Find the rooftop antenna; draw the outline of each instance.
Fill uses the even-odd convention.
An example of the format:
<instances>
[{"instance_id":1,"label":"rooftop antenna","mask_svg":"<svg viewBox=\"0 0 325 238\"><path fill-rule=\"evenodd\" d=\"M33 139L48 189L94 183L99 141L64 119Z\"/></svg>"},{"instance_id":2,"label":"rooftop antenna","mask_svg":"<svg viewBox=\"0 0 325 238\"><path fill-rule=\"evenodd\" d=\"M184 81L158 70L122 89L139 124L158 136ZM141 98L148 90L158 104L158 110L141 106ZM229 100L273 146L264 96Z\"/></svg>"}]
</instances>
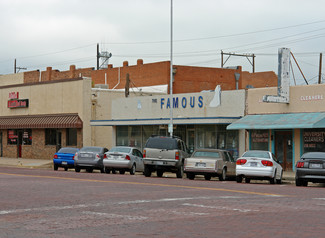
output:
<instances>
[{"instance_id":1,"label":"rooftop antenna","mask_svg":"<svg viewBox=\"0 0 325 238\"><path fill-rule=\"evenodd\" d=\"M106 51L100 52L99 51L99 44L97 44L97 70L102 69L108 68L109 60L112 56L112 53ZM99 62L101 59L101 65Z\"/></svg>"}]
</instances>

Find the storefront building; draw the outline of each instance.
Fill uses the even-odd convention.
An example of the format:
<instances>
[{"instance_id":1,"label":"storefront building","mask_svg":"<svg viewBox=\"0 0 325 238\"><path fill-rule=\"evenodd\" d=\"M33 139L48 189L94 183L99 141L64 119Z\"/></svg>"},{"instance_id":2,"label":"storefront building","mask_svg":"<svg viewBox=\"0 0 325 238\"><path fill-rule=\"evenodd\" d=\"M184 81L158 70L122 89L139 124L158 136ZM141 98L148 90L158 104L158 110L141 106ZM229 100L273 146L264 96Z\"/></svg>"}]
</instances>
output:
<instances>
[{"instance_id":1,"label":"storefront building","mask_svg":"<svg viewBox=\"0 0 325 238\"><path fill-rule=\"evenodd\" d=\"M84 144L90 144L90 140L91 130L89 125L91 108L91 79L77 78L76 79L62 80L34 83L25 83L10 85L0 86L0 96L1 100L0 113L0 157L33 158L51 159L56 151L61 147L68 146L81 148Z\"/></svg>"},{"instance_id":2,"label":"storefront building","mask_svg":"<svg viewBox=\"0 0 325 238\"><path fill-rule=\"evenodd\" d=\"M143 149L146 141L151 135L169 135L168 130L168 124L170 123L171 107L173 116L173 135L181 137L184 140L191 151L198 148L213 148L226 149L232 151L235 158L245 150L245 136L243 132L226 130L227 125L243 117L245 110L245 90L237 90L235 91L212 91L196 93L180 94L174 94L172 99L167 95L146 96L126 98L120 98L112 100L111 109L111 118L100 120L91 120L91 126L98 128L112 127L113 133L112 133L114 145L134 146Z\"/></svg>"},{"instance_id":3,"label":"storefront building","mask_svg":"<svg viewBox=\"0 0 325 238\"><path fill-rule=\"evenodd\" d=\"M269 103L263 102L263 96L268 95L277 95L277 88L249 89L247 93L247 115L241 119L233 123L226 128L229 130L247 130L247 149L253 149L268 150L273 152L279 160L285 170L294 170L296 162L303 153L314 151L325 151L325 85L308 85L304 86L294 86L290 87L290 96L288 104L280 103Z\"/></svg>"}]
</instances>

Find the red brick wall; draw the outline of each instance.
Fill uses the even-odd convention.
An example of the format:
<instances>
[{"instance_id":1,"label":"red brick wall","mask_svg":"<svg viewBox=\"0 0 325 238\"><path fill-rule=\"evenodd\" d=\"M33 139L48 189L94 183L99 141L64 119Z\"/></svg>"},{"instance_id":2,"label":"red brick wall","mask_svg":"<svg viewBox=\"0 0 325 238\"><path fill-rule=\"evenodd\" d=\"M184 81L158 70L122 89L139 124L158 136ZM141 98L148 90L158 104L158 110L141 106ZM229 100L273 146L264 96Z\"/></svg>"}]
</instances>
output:
<instances>
[{"instance_id":1,"label":"red brick wall","mask_svg":"<svg viewBox=\"0 0 325 238\"><path fill-rule=\"evenodd\" d=\"M269 87L277 87L278 85L278 78L274 71L269 71L267 72L258 72L256 73L242 72L241 88L245 89L248 86L246 85L250 85L254 87L254 88Z\"/></svg>"}]
</instances>

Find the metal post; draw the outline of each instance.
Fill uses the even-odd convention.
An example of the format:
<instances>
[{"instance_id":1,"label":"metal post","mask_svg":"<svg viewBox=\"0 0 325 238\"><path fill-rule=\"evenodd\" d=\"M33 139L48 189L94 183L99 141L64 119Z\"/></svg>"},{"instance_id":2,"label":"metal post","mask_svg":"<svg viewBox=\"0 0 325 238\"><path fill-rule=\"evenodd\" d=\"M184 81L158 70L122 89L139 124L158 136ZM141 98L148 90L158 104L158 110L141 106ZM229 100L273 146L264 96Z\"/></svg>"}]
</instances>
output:
<instances>
[{"instance_id":1,"label":"metal post","mask_svg":"<svg viewBox=\"0 0 325 238\"><path fill-rule=\"evenodd\" d=\"M321 84L321 80L322 68L322 53L320 53L320 57L319 68L319 75L318 84Z\"/></svg>"},{"instance_id":2,"label":"metal post","mask_svg":"<svg viewBox=\"0 0 325 238\"><path fill-rule=\"evenodd\" d=\"M173 135L173 0L171 0L171 10L170 35L170 122L168 130L170 134L171 138Z\"/></svg>"},{"instance_id":3,"label":"metal post","mask_svg":"<svg viewBox=\"0 0 325 238\"><path fill-rule=\"evenodd\" d=\"M97 42L97 70L99 70L99 60L100 56L99 49L99 45Z\"/></svg>"}]
</instances>

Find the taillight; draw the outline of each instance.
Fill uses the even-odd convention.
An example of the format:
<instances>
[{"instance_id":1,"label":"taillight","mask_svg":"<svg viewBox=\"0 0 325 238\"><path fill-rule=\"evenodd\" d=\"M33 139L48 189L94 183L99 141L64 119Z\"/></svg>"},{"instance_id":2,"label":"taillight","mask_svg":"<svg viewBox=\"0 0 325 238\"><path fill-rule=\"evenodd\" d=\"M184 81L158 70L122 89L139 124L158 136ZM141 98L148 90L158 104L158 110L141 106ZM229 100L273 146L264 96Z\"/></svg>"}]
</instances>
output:
<instances>
[{"instance_id":1,"label":"taillight","mask_svg":"<svg viewBox=\"0 0 325 238\"><path fill-rule=\"evenodd\" d=\"M77 151L73 157L73 161L76 157L77 159L78 154Z\"/></svg>"},{"instance_id":2,"label":"taillight","mask_svg":"<svg viewBox=\"0 0 325 238\"><path fill-rule=\"evenodd\" d=\"M179 160L179 152L177 150L175 153L175 160Z\"/></svg>"},{"instance_id":3,"label":"taillight","mask_svg":"<svg viewBox=\"0 0 325 238\"><path fill-rule=\"evenodd\" d=\"M236 162L237 165L243 165L248 161L245 159L238 159Z\"/></svg>"},{"instance_id":4,"label":"taillight","mask_svg":"<svg viewBox=\"0 0 325 238\"><path fill-rule=\"evenodd\" d=\"M273 162L268 160L262 160L261 163L265 166L273 166Z\"/></svg>"},{"instance_id":5,"label":"taillight","mask_svg":"<svg viewBox=\"0 0 325 238\"><path fill-rule=\"evenodd\" d=\"M146 150L144 150L143 153L143 158L146 158Z\"/></svg>"},{"instance_id":6,"label":"taillight","mask_svg":"<svg viewBox=\"0 0 325 238\"><path fill-rule=\"evenodd\" d=\"M297 164L297 168L303 168L304 166L304 162L298 162Z\"/></svg>"},{"instance_id":7,"label":"taillight","mask_svg":"<svg viewBox=\"0 0 325 238\"><path fill-rule=\"evenodd\" d=\"M130 156L128 155L126 155L125 158L126 160L130 160Z\"/></svg>"},{"instance_id":8,"label":"taillight","mask_svg":"<svg viewBox=\"0 0 325 238\"><path fill-rule=\"evenodd\" d=\"M96 154L96 158L99 159L100 159L100 158L99 154Z\"/></svg>"},{"instance_id":9,"label":"taillight","mask_svg":"<svg viewBox=\"0 0 325 238\"><path fill-rule=\"evenodd\" d=\"M106 155L105 153L103 158L106 159L107 159L107 153Z\"/></svg>"},{"instance_id":10,"label":"taillight","mask_svg":"<svg viewBox=\"0 0 325 238\"><path fill-rule=\"evenodd\" d=\"M58 157L55 153L54 158L54 159L58 159Z\"/></svg>"}]
</instances>

